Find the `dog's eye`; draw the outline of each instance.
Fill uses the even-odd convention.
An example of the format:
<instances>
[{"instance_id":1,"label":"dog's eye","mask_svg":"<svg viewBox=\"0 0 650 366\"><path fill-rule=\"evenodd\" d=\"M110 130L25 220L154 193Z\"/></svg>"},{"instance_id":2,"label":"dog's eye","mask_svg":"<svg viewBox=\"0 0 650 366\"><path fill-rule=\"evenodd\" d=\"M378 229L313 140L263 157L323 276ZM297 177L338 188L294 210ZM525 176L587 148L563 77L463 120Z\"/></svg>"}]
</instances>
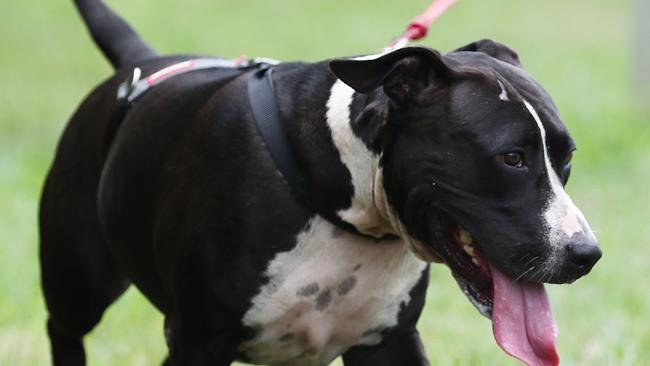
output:
<instances>
[{"instance_id":1,"label":"dog's eye","mask_svg":"<svg viewBox=\"0 0 650 366\"><path fill-rule=\"evenodd\" d=\"M502 155L502 158L505 164L517 168L522 168L524 165L524 156L522 152L516 151L511 151L513 152L508 152Z\"/></svg>"},{"instance_id":2,"label":"dog's eye","mask_svg":"<svg viewBox=\"0 0 650 366\"><path fill-rule=\"evenodd\" d=\"M573 157L573 151L570 151L565 159L565 161L564 165L567 166L572 163L571 162Z\"/></svg>"}]
</instances>

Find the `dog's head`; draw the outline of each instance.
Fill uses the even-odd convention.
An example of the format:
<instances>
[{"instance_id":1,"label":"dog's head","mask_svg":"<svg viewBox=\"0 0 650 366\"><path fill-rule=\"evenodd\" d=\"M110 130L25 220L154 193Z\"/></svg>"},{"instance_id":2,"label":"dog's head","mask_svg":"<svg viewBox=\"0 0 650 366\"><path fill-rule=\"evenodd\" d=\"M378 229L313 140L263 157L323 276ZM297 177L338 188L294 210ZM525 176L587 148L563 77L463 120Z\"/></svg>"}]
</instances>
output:
<instances>
[{"instance_id":1,"label":"dog's head","mask_svg":"<svg viewBox=\"0 0 650 366\"><path fill-rule=\"evenodd\" d=\"M414 249L420 257L431 261L442 260L449 266L464 292L484 315L493 317L498 338L495 316L517 309L504 309L495 292L523 291L522 301L546 301L544 296L524 296L544 282L557 283L571 282L588 273L601 255L594 235L582 214L564 190L571 171L571 158L576 147L548 93L522 68L516 53L504 45L484 39L444 55L425 47L404 48L372 59L335 60L330 65L337 76L358 92L367 93L381 88L387 99L385 124L378 138L381 146L384 187L389 204L415 242ZM511 355L520 351L509 349Z\"/></svg>"}]
</instances>

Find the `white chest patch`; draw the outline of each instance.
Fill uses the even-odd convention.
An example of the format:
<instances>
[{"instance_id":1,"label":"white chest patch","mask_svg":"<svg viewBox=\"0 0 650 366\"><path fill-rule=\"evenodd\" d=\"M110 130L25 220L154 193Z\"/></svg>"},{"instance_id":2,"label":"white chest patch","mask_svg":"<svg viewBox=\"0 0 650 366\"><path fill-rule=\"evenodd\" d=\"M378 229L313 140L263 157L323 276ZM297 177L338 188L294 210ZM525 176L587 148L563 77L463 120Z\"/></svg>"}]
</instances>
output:
<instances>
[{"instance_id":1,"label":"white chest patch","mask_svg":"<svg viewBox=\"0 0 650 366\"><path fill-rule=\"evenodd\" d=\"M252 306L243 317L243 323L256 331L254 338L241 344L240 349L251 361L271 365L326 365L353 345L372 345L380 342L380 331L396 325L401 304L410 302L409 292L421 276L426 264L415 257L404 242L377 242L342 231L320 217L314 217L297 238L297 244L292 250L280 253L270 262L266 272L269 280L252 300Z\"/></svg>"}]
</instances>

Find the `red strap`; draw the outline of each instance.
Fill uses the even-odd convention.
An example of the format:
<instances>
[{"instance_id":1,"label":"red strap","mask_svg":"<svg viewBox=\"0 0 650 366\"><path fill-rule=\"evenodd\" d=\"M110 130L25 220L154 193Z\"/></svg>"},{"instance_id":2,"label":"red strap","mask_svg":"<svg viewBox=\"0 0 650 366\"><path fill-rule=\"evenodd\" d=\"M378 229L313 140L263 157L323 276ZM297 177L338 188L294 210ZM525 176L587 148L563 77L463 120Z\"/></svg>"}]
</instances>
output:
<instances>
[{"instance_id":1,"label":"red strap","mask_svg":"<svg viewBox=\"0 0 650 366\"><path fill-rule=\"evenodd\" d=\"M167 78L176 74L192 68L194 65L194 60L189 60L175 64L174 64L156 72L148 77L146 80L150 86L162 79Z\"/></svg>"},{"instance_id":2,"label":"red strap","mask_svg":"<svg viewBox=\"0 0 650 366\"><path fill-rule=\"evenodd\" d=\"M455 0L434 0L432 4L427 9L425 12L413 19L402 36L411 40L417 40L425 37L431 24L457 1Z\"/></svg>"}]
</instances>

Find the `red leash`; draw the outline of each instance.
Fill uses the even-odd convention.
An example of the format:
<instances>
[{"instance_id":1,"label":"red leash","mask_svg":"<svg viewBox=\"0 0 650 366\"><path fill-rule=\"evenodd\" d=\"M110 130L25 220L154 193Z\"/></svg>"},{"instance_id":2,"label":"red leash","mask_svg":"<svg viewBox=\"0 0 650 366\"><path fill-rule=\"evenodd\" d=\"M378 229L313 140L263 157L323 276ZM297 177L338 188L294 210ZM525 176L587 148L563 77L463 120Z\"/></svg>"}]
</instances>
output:
<instances>
[{"instance_id":1,"label":"red leash","mask_svg":"<svg viewBox=\"0 0 650 366\"><path fill-rule=\"evenodd\" d=\"M457 0L434 0L431 5L427 8L425 12L413 19L409 24L405 31L398 37L393 40L383 51L389 51L403 47L411 41L420 39L426 36L429 28L433 22L454 4Z\"/></svg>"}]
</instances>

